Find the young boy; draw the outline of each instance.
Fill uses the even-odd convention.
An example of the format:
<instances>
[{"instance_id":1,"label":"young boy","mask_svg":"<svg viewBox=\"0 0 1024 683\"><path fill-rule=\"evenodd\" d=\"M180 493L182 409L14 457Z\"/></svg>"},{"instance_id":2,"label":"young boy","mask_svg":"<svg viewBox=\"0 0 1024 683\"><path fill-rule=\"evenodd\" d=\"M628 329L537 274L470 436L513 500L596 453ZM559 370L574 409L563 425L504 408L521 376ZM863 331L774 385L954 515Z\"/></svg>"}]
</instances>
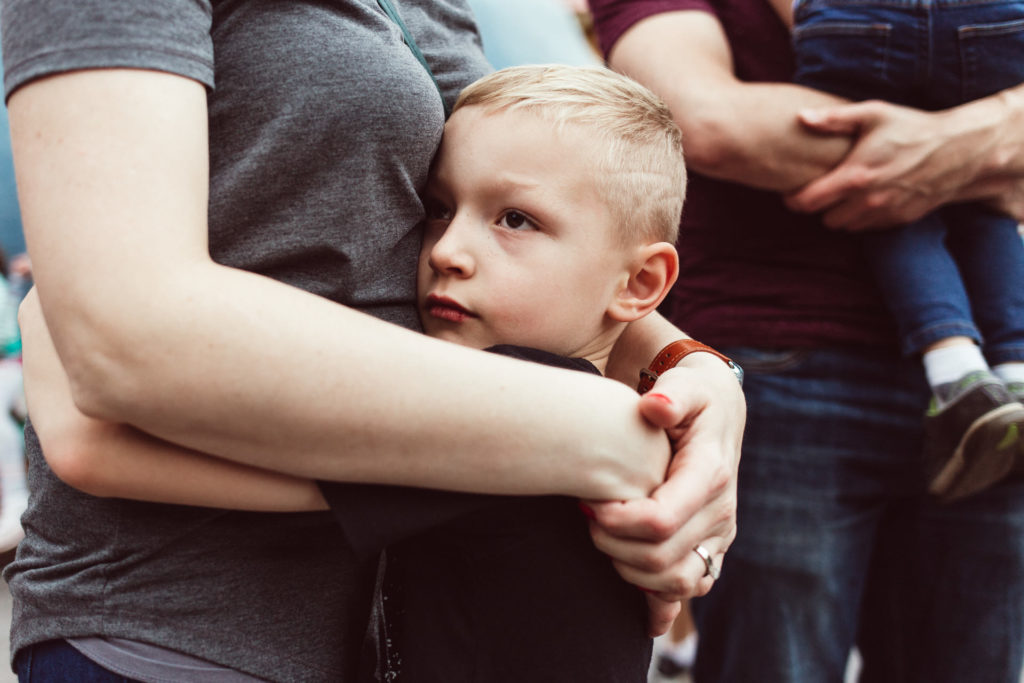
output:
<instances>
[{"instance_id":1,"label":"young boy","mask_svg":"<svg viewBox=\"0 0 1024 683\"><path fill-rule=\"evenodd\" d=\"M984 489L1012 474L1019 453L1024 414L1024 254L1016 220L978 203L944 207L904 227L865 234L866 254L897 323L905 354L921 354L934 399L926 414L924 456L929 491L943 501L954 501ZM797 83L857 100L876 98L921 109L942 109L994 93L1024 81L1024 8L1019 1L993 0L907 3L894 0L795 0L774 0L775 9L793 28Z\"/></svg>"},{"instance_id":2,"label":"young boy","mask_svg":"<svg viewBox=\"0 0 1024 683\"><path fill-rule=\"evenodd\" d=\"M419 271L419 305L425 332L443 340L600 375L615 343L628 324L655 310L675 280L679 263L674 246L686 187L681 135L666 107L646 89L606 69L559 66L509 68L481 79L464 90L450 118L425 192L426 224ZM403 681L645 681L651 652L643 593L623 581L590 540L587 522L574 500L564 497L499 497L384 486L325 483L320 485L354 549L368 563L388 547L388 675ZM249 506L258 510L271 494L276 508L301 509L317 503L315 485L219 462L205 465L204 480L219 483L208 500L162 494L172 502L234 507L248 496ZM169 472L197 469L183 460L168 470L173 458L204 458L141 440L129 446L100 444L109 454L127 449L126 466L137 468L149 458ZM160 486L174 487L180 479L152 475Z\"/></svg>"},{"instance_id":3,"label":"young boy","mask_svg":"<svg viewBox=\"0 0 1024 683\"><path fill-rule=\"evenodd\" d=\"M666 108L638 85L607 70L564 67L520 67L499 71L466 88L449 119L425 195L427 219L419 272L419 302L424 329L430 336L562 367L597 373L603 371L614 343L628 323L652 311L664 297L676 276L675 237L684 194L685 173L678 131ZM321 484L352 544L369 558L388 546L388 643L392 645L390 661L402 681L645 680L652 645L644 630L644 602L636 589L622 582L589 540L585 521L574 501L560 497L502 498L339 484Z\"/></svg>"}]
</instances>

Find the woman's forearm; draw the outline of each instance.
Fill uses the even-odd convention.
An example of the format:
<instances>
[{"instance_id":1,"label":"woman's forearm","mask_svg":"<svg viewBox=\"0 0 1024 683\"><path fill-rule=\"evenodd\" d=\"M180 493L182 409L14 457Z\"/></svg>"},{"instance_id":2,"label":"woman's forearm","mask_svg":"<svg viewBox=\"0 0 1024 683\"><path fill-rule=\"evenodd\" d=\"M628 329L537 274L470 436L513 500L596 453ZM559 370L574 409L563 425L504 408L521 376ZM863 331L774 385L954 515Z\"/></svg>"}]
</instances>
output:
<instances>
[{"instance_id":1,"label":"woman's forearm","mask_svg":"<svg viewBox=\"0 0 1024 683\"><path fill-rule=\"evenodd\" d=\"M73 402L68 381L44 326L38 317L30 314L21 316L26 337L31 343L25 347L23 358L27 405L46 460L56 475L69 485L96 496L129 498L148 501L247 510L287 512L323 509L327 507L314 482L231 462L203 454L157 439L130 426L93 419L82 414ZM36 291L28 294L26 308L32 308L36 302Z\"/></svg>"},{"instance_id":2,"label":"woman's forearm","mask_svg":"<svg viewBox=\"0 0 1024 683\"><path fill-rule=\"evenodd\" d=\"M327 510L327 505L314 481L239 464L186 449L150 436L129 426L93 420L79 414L77 423L66 424L67 433L60 437L46 430L39 432L42 449L53 471L67 484L94 496L127 498L144 501L265 512L297 512Z\"/></svg>"},{"instance_id":3,"label":"woman's forearm","mask_svg":"<svg viewBox=\"0 0 1024 683\"><path fill-rule=\"evenodd\" d=\"M226 317L230 324L211 327L203 345L196 346L198 323L180 338L168 330L161 344L153 340L139 360L153 366L134 369L138 387L112 402L104 419L119 419L172 442L248 464L305 477L362 482L391 483L496 493L558 493L601 498L641 496L660 481L669 452L665 436L641 420L634 391L602 378L537 366L426 338L351 311L333 334L323 333L323 348L316 349L296 330L280 331L268 318L269 304L261 316ZM336 305L305 295L289 308L322 330ZM193 322L205 315L225 320L209 297L191 308ZM37 344L29 310L23 314L27 350ZM141 359L167 356L168 364ZM230 297L229 286L219 287L219 296ZM273 295L266 291L261 299L267 304Z\"/></svg>"},{"instance_id":4,"label":"woman's forearm","mask_svg":"<svg viewBox=\"0 0 1024 683\"><path fill-rule=\"evenodd\" d=\"M647 367L661 348L676 340L687 337L682 331L658 313L653 313L628 325L626 329L613 348L606 371L607 376L617 380L635 389L640 379L640 370Z\"/></svg>"},{"instance_id":5,"label":"woman's forearm","mask_svg":"<svg viewBox=\"0 0 1024 683\"><path fill-rule=\"evenodd\" d=\"M207 155L205 90L194 81L156 72L105 70L58 75L22 86L10 99L11 127L26 235L33 258L41 309L71 383L76 406L89 417L128 424L173 443L243 463L305 477L414 485L504 493L560 493L592 497L632 497L645 494L661 479L668 456L667 438L642 420L634 392L601 378L531 365L435 341L262 276L216 264L207 255Z\"/></svg>"}]
</instances>

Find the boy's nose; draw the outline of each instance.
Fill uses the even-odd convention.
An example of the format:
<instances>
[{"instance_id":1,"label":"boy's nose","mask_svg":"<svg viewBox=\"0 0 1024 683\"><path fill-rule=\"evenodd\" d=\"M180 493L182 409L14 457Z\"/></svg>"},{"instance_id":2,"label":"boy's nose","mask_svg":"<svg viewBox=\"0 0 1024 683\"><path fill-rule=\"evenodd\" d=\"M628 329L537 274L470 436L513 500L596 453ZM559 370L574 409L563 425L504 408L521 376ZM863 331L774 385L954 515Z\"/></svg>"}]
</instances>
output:
<instances>
[{"instance_id":1,"label":"boy's nose","mask_svg":"<svg viewBox=\"0 0 1024 683\"><path fill-rule=\"evenodd\" d=\"M474 273L475 264L465 239L466 226L457 217L449 223L444 232L430 250L428 261L430 266L435 272L463 277L469 277Z\"/></svg>"}]
</instances>

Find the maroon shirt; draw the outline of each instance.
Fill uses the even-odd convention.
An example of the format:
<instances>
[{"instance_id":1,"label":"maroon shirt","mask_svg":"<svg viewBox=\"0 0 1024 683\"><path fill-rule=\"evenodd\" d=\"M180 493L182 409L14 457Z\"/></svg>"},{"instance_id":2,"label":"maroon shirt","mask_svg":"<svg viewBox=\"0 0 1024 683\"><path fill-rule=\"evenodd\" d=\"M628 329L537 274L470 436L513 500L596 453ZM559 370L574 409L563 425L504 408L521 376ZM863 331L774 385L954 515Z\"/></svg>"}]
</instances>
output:
<instances>
[{"instance_id":1,"label":"maroon shirt","mask_svg":"<svg viewBox=\"0 0 1024 683\"><path fill-rule=\"evenodd\" d=\"M681 259L680 277L665 305L670 318L690 335L715 346L744 345L770 348L896 344L894 325L869 274L856 237L824 229L816 217L792 213L782 203L780 195L691 173L678 245ZM752 82L790 82L794 65L789 33L765 0L589 0L604 54L629 27L647 16L675 10L700 10L716 15L731 44L737 78Z\"/></svg>"}]
</instances>

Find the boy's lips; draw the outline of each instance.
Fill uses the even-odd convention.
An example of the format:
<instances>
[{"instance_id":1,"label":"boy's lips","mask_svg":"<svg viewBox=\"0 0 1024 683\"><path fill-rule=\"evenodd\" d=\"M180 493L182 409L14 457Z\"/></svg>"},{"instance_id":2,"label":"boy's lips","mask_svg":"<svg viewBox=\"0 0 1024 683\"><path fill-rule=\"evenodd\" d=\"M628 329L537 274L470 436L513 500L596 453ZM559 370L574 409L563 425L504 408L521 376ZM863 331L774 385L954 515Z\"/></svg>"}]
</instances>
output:
<instances>
[{"instance_id":1,"label":"boy's lips","mask_svg":"<svg viewBox=\"0 0 1024 683\"><path fill-rule=\"evenodd\" d=\"M451 322L461 322L468 318L472 318L479 317L469 311L453 299L437 295L432 294L427 296L426 300L425 309L426 313L432 317Z\"/></svg>"}]
</instances>

